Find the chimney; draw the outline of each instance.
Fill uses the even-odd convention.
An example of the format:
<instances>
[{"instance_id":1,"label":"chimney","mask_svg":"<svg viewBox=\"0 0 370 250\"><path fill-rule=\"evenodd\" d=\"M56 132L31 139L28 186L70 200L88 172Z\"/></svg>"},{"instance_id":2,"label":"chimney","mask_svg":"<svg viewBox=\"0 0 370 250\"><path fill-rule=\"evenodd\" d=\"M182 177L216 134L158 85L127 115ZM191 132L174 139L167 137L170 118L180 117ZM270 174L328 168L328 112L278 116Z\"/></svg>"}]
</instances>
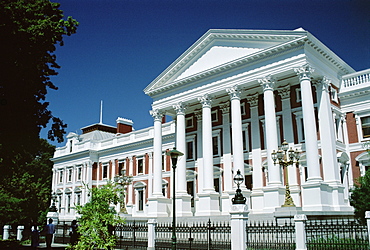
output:
<instances>
[{"instance_id":1,"label":"chimney","mask_svg":"<svg viewBox=\"0 0 370 250\"><path fill-rule=\"evenodd\" d=\"M133 131L133 121L131 120L119 117L118 117L116 121L117 123L117 133L123 134L128 133L132 131Z\"/></svg>"}]
</instances>

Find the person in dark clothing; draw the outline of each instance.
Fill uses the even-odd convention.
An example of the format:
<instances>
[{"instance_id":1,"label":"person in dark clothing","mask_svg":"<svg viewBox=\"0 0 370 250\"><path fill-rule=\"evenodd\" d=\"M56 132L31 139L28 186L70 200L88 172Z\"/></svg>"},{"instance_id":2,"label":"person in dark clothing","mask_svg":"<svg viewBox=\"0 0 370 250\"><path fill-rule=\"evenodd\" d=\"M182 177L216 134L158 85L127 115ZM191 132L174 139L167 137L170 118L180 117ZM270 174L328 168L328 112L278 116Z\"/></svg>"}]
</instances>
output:
<instances>
[{"instance_id":1,"label":"person in dark clothing","mask_svg":"<svg viewBox=\"0 0 370 250\"><path fill-rule=\"evenodd\" d=\"M52 239L53 241L53 236L55 232L55 225L51 222L53 222L53 219L50 218L48 222L50 223L46 225L42 233L46 235L46 241L47 249L51 249Z\"/></svg>"},{"instance_id":2,"label":"person in dark clothing","mask_svg":"<svg viewBox=\"0 0 370 250\"><path fill-rule=\"evenodd\" d=\"M31 247L36 250L39 245L39 239L40 233L36 224L33 224L31 227Z\"/></svg>"},{"instance_id":3,"label":"person in dark clothing","mask_svg":"<svg viewBox=\"0 0 370 250\"><path fill-rule=\"evenodd\" d=\"M71 245L75 245L77 243L79 235L77 230L78 228L77 221L75 220L73 220L71 224L70 233L69 232L70 238L70 243Z\"/></svg>"}]
</instances>

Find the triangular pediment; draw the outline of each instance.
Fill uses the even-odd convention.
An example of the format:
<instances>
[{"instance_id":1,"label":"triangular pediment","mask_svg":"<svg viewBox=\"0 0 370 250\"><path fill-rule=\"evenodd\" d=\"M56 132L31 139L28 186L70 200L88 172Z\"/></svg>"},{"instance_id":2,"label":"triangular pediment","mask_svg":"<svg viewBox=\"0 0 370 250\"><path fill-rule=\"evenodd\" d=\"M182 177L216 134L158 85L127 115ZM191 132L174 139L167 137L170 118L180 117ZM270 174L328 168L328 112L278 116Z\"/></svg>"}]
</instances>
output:
<instances>
[{"instance_id":1,"label":"triangular pediment","mask_svg":"<svg viewBox=\"0 0 370 250\"><path fill-rule=\"evenodd\" d=\"M157 93L168 90L172 86L178 85L179 82L194 78L198 79L209 72L215 70L219 71L231 64L239 62L248 58L252 58L263 53L268 50L279 47L307 36L307 32L302 29L291 31L252 30L210 30L206 33L188 49L152 82L144 91L148 95L154 95Z\"/></svg>"}]
</instances>

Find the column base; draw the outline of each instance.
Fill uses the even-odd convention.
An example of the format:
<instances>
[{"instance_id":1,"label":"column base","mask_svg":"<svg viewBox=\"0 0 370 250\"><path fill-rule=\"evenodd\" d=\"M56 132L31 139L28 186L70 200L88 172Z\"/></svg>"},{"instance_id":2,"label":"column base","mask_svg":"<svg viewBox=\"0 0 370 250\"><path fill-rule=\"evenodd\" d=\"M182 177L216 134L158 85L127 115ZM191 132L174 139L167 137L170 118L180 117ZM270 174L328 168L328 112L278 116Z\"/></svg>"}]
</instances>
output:
<instances>
[{"instance_id":1,"label":"column base","mask_svg":"<svg viewBox=\"0 0 370 250\"><path fill-rule=\"evenodd\" d=\"M332 210L331 205L331 199L330 195L331 191L331 187L327 184L322 182L312 182L307 181L306 183L302 184L302 198L303 206L302 206L304 211L330 211Z\"/></svg>"},{"instance_id":2,"label":"column base","mask_svg":"<svg viewBox=\"0 0 370 250\"><path fill-rule=\"evenodd\" d=\"M197 209L195 215L196 216L208 216L221 215L220 208L220 202L219 200L220 194L216 192L211 192L209 193L197 193L199 201L198 199Z\"/></svg>"},{"instance_id":3,"label":"column base","mask_svg":"<svg viewBox=\"0 0 370 250\"><path fill-rule=\"evenodd\" d=\"M251 199L250 204L250 210L254 211L255 212L262 212L264 208L264 193L262 189L263 188L255 188L257 189L252 189L252 191L250 199Z\"/></svg>"},{"instance_id":4,"label":"column base","mask_svg":"<svg viewBox=\"0 0 370 250\"><path fill-rule=\"evenodd\" d=\"M176 216L179 217L193 216L193 214L191 210L191 197L189 194L185 193L186 194L176 194Z\"/></svg>"},{"instance_id":5,"label":"column base","mask_svg":"<svg viewBox=\"0 0 370 250\"><path fill-rule=\"evenodd\" d=\"M267 186L262 188L262 189L264 193L264 209L263 207L264 212L270 212L270 213L275 211L275 208L280 207L284 204L285 192L285 187L283 186Z\"/></svg>"},{"instance_id":6,"label":"column base","mask_svg":"<svg viewBox=\"0 0 370 250\"><path fill-rule=\"evenodd\" d=\"M147 216L150 217L154 218L159 217L168 217L169 215L168 211L171 204L171 200L167 198L163 197L149 197L148 200L148 212Z\"/></svg>"}]
</instances>

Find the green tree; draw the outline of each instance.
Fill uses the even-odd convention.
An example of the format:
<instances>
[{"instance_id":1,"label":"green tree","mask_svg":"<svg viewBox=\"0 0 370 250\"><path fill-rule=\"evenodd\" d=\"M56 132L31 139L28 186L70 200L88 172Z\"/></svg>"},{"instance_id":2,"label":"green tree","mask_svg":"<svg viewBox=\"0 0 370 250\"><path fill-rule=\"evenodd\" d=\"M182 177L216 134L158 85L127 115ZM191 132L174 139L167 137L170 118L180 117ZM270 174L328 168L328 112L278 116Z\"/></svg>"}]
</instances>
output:
<instances>
[{"instance_id":1,"label":"green tree","mask_svg":"<svg viewBox=\"0 0 370 250\"><path fill-rule=\"evenodd\" d=\"M370 195L369 197L370 189L370 170L367 170L364 176L358 178L357 182L351 190L350 200L350 204L354 207L355 217L359 219L362 223L366 224L365 213L366 211L370 211ZM370 157L369 143L364 143L364 147L369 155Z\"/></svg>"},{"instance_id":2,"label":"green tree","mask_svg":"<svg viewBox=\"0 0 370 250\"><path fill-rule=\"evenodd\" d=\"M43 156L44 152L50 159L53 153L52 147L39 139L40 130L46 127L51 120L51 128L48 133L48 139L62 142L66 126L60 118L54 116L48 107L49 103L45 101L48 90L58 88L51 82L51 77L57 75L57 69L61 67L56 62L55 52L58 45L63 46L63 37L68 36L76 32L78 22L70 17L64 20L63 11L59 9L60 4L51 2L47 0L0 0L0 7L0 110L1 117L0 128L0 204L1 208L0 215L0 223L20 222L27 217L36 218L35 214L45 210L49 204L51 172L52 163L47 161Z\"/></svg>"},{"instance_id":3,"label":"green tree","mask_svg":"<svg viewBox=\"0 0 370 250\"><path fill-rule=\"evenodd\" d=\"M80 235L78 243L74 246L69 246L70 249L88 250L91 249L110 249L114 247L116 243L116 236L112 234L112 227L124 221L116 212L112 205L116 205L120 200L116 184L110 182L106 185L89 189L90 201L83 206L76 206L77 213L81 215L79 222L78 231Z\"/></svg>"},{"instance_id":4,"label":"green tree","mask_svg":"<svg viewBox=\"0 0 370 250\"><path fill-rule=\"evenodd\" d=\"M66 126L58 117L53 116L48 107L49 103L44 100L49 89L58 89L51 81L51 76L57 75L56 69L61 68L56 62L56 45L63 45L63 36L68 36L76 32L78 22L70 17L64 20L63 11L59 9L60 3L53 3L48 0L1 0L0 5L0 66L1 70L0 81L0 111L1 115L0 130L0 141L2 145L0 156L3 160L0 166L2 171L6 171L18 158L22 158L24 154L31 153L37 144L41 128L45 128L50 121L52 121L51 128L48 134L48 139L62 141ZM7 171L6 179L14 173Z\"/></svg>"},{"instance_id":5,"label":"green tree","mask_svg":"<svg viewBox=\"0 0 370 250\"><path fill-rule=\"evenodd\" d=\"M30 160L26 162L21 161L17 162L17 167L12 170L13 174L12 178L4 179L0 185L0 214L0 225L11 223L20 223L25 224L31 220L35 222L44 223L46 213L50 204L50 199L53 163L50 159L52 158L55 148L44 139L39 139L39 143L36 147L36 153L30 154L27 156Z\"/></svg>"}]
</instances>

